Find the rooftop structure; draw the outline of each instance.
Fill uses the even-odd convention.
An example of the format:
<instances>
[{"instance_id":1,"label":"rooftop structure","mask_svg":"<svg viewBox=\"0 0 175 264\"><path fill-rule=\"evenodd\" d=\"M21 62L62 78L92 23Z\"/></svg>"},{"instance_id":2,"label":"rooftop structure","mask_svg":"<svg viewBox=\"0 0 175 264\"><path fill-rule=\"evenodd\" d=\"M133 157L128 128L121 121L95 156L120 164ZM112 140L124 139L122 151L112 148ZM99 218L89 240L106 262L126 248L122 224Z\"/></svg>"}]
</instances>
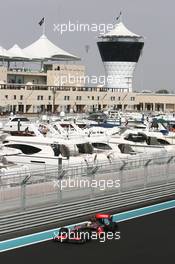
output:
<instances>
[{"instance_id":1,"label":"rooftop structure","mask_svg":"<svg viewBox=\"0 0 175 264\"><path fill-rule=\"evenodd\" d=\"M108 32L102 36L102 38L111 37L122 37L127 38L125 37L134 38L141 38L141 36L134 33L127 29L125 25L124 26L123 22L121 22L117 23L114 27L114 29L113 29L109 32Z\"/></svg>"},{"instance_id":2,"label":"rooftop structure","mask_svg":"<svg viewBox=\"0 0 175 264\"><path fill-rule=\"evenodd\" d=\"M77 76L84 76L85 72L85 67L82 65L78 65L74 63L80 60L80 58L60 48L49 40L45 34L42 34L40 38L28 46L23 49L16 44L7 50L0 46L0 61L2 61L2 64L0 68L0 84L13 84L36 85L70 85L70 81L69 74L73 79ZM84 85L84 82L80 80L79 84L75 81L72 85L77 85L79 86ZM42 65L38 68L38 62ZM69 61L74 61L70 65ZM66 64L60 63L66 61Z\"/></svg>"},{"instance_id":3,"label":"rooftop structure","mask_svg":"<svg viewBox=\"0 0 175 264\"><path fill-rule=\"evenodd\" d=\"M80 58L60 48L50 41L44 33L39 39L35 41L31 44L23 49L21 49L16 43L11 49L7 50L1 46L0 49L0 59L6 61L49 61L47 60L56 61L65 61L65 60L69 61L73 61L80 60Z\"/></svg>"},{"instance_id":4,"label":"rooftop structure","mask_svg":"<svg viewBox=\"0 0 175 264\"><path fill-rule=\"evenodd\" d=\"M48 60L71 60L80 60L80 58L69 53L58 47L54 44L43 34L39 39L27 47L23 49L24 52L28 57L29 58L33 60L45 61Z\"/></svg>"},{"instance_id":5,"label":"rooftop structure","mask_svg":"<svg viewBox=\"0 0 175 264\"><path fill-rule=\"evenodd\" d=\"M16 43L14 46L10 48L7 52L10 57L10 60L15 60L13 61L17 60L20 60L25 61L29 59L28 57L23 50L24 49L21 49Z\"/></svg>"}]
</instances>

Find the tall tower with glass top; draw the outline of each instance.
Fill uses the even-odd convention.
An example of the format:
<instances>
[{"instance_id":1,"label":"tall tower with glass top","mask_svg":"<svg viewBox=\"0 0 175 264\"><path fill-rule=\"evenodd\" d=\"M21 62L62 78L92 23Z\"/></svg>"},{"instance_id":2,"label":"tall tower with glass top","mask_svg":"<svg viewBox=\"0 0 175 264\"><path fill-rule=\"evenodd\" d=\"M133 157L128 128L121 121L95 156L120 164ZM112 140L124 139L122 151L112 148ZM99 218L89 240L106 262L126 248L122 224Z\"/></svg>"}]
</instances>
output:
<instances>
[{"instance_id":1,"label":"tall tower with glass top","mask_svg":"<svg viewBox=\"0 0 175 264\"><path fill-rule=\"evenodd\" d=\"M142 36L133 33L126 28L122 21L119 21L114 27L111 31L99 37L99 41L97 43L98 47L104 66L106 74L106 80L107 80L106 84L108 88L116 88L119 92L132 91L132 84L134 72L143 48L144 44L144 40Z\"/></svg>"}]
</instances>

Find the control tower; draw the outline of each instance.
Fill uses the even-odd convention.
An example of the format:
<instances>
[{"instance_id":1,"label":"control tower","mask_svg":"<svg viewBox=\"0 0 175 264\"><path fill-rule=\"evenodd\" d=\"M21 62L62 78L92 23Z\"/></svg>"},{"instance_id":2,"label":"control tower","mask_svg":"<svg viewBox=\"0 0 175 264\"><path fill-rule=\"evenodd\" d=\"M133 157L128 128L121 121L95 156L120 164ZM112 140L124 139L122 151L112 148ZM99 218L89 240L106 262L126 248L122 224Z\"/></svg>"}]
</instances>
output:
<instances>
[{"instance_id":1,"label":"control tower","mask_svg":"<svg viewBox=\"0 0 175 264\"><path fill-rule=\"evenodd\" d=\"M126 91L132 91L132 82L135 69L143 48L144 44L144 40L142 36L133 33L126 28L124 24L120 20L114 27L111 31L99 37L99 41L97 43L100 54L105 68L106 74L106 86L110 88L116 88L119 92Z\"/></svg>"}]
</instances>

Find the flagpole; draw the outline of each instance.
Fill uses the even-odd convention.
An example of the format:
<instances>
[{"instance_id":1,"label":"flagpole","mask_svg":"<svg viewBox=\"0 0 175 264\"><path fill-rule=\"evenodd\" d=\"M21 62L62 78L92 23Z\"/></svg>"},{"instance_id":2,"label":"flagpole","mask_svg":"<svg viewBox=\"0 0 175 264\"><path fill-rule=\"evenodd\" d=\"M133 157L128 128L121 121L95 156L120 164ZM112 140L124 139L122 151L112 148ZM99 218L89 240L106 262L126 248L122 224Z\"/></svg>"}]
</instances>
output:
<instances>
[{"instance_id":1,"label":"flagpole","mask_svg":"<svg viewBox=\"0 0 175 264\"><path fill-rule=\"evenodd\" d=\"M121 10L120 13L120 22L123 22L123 14Z\"/></svg>"},{"instance_id":2,"label":"flagpole","mask_svg":"<svg viewBox=\"0 0 175 264\"><path fill-rule=\"evenodd\" d=\"M122 12L121 10L117 18L116 17L116 21L117 23L122 22Z\"/></svg>"},{"instance_id":3,"label":"flagpole","mask_svg":"<svg viewBox=\"0 0 175 264\"><path fill-rule=\"evenodd\" d=\"M43 35L45 35L45 28L46 30L45 25L45 17L44 17L43 30Z\"/></svg>"}]
</instances>

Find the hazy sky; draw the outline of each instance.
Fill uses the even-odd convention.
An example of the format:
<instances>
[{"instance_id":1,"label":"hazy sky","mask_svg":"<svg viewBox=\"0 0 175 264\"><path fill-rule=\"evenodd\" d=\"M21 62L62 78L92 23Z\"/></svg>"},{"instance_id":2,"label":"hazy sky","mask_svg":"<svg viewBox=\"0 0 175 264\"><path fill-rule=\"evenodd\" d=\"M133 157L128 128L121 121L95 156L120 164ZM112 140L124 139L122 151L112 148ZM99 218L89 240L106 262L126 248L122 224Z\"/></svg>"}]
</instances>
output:
<instances>
[{"instance_id":1,"label":"hazy sky","mask_svg":"<svg viewBox=\"0 0 175 264\"><path fill-rule=\"evenodd\" d=\"M119 13L121 9L123 13L123 22L130 30L145 37L145 44L142 57L139 62L135 75L134 89L140 90L147 89L155 90L165 88L175 92L175 85L174 81L175 71L175 35L174 24L175 2L171 0L106 0L108 1L100 0L32 0L0 0L1 15L0 18L0 45L6 48L10 48L15 43L19 44L21 47L25 47L37 39L42 34L42 28L37 24L44 15L46 19L46 34L48 38L60 47L82 58L82 62L86 67L88 75L104 75L104 69L96 44L98 32L67 32L62 35L53 31L53 24L68 23L69 19L73 23L104 23L106 24L113 23L115 18ZM85 45L90 45L89 52L86 54Z\"/></svg>"}]
</instances>

